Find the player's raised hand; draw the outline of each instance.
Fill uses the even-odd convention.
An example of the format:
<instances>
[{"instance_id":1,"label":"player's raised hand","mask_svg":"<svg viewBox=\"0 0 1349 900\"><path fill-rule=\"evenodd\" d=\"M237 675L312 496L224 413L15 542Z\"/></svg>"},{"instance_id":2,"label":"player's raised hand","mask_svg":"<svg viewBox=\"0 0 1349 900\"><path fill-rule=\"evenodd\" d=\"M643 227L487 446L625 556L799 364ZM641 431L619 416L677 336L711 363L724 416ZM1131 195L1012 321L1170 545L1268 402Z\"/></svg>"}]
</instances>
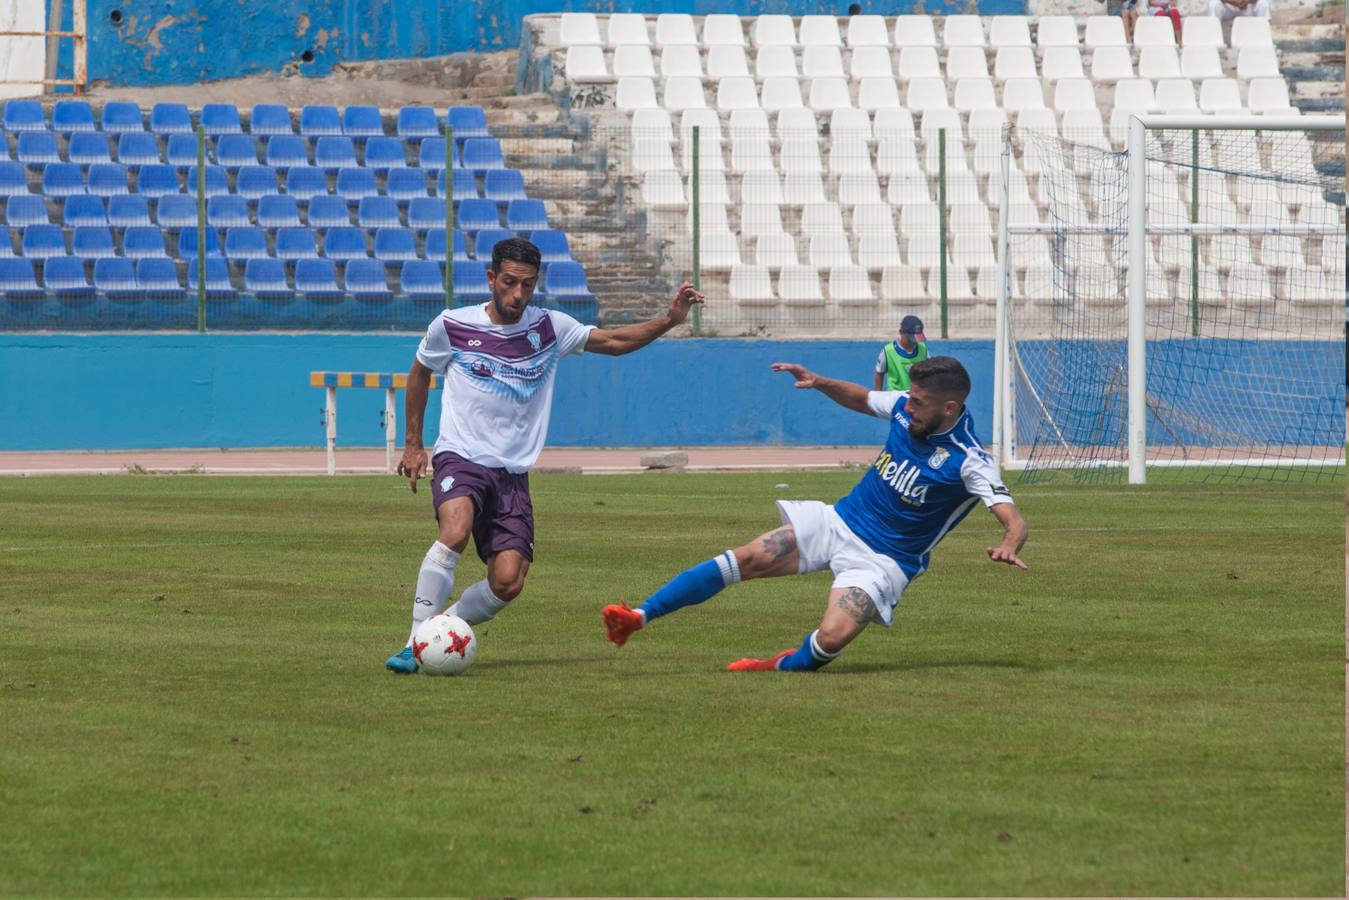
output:
<instances>
[{"instance_id":1,"label":"player's raised hand","mask_svg":"<svg viewBox=\"0 0 1349 900\"><path fill-rule=\"evenodd\" d=\"M1018 557L1015 551L1000 546L998 547L987 547L986 551L990 559L995 562L1000 562L1015 566L1022 570L1028 570L1028 566Z\"/></svg>"},{"instance_id":2,"label":"player's raised hand","mask_svg":"<svg viewBox=\"0 0 1349 900\"><path fill-rule=\"evenodd\" d=\"M795 387L799 389L807 389L814 388L819 380L817 375L804 367L794 363L773 363L771 367L773 371L790 373L796 380Z\"/></svg>"},{"instance_id":3,"label":"player's raised hand","mask_svg":"<svg viewBox=\"0 0 1349 900\"><path fill-rule=\"evenodd\" d=\"M704 302L704 295L696 290L691 283L685 282L680 285L671 302L668 314L674 324L679 324L685 320L693 304L700 304Z\"/></svg>"},{"instance_id":4,"label":"player's raised hand","mask_svg":"<svg viewBox=\"0 0 1349 900\"><path fill-rule=\"evenodd\" d=\"M411 491L416 494L418 480L426 475L429 464L428 452L423 447L405 447L402 457L397 468L398 475L409 477Z\"/></svg>"}]
</instances>

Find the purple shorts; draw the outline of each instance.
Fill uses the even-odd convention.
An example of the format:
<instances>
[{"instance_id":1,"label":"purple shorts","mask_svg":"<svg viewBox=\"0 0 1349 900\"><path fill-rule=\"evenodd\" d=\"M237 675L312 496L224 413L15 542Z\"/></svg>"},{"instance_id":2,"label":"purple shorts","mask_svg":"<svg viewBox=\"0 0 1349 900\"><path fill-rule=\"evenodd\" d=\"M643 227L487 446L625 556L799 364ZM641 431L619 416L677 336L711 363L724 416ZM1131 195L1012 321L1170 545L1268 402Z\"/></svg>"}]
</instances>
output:
<instances>
[{"instance_id":1,"label":"purple shorts","mask_svg":"<svg viewBox=\"0 0 1349 900\"><path fill-rule=\"evenodd\" d=\"M440 506L447 500L459 497L469 497L474 505L473 537L477 554L485 561L493 554L507 549L516 550L532 563L534 527L527 473L514 474L500 468L489 468L464 459L456 454L446 451L435 455L433 462L432 495L437 518Z\"/></svg>"}]
</instances>

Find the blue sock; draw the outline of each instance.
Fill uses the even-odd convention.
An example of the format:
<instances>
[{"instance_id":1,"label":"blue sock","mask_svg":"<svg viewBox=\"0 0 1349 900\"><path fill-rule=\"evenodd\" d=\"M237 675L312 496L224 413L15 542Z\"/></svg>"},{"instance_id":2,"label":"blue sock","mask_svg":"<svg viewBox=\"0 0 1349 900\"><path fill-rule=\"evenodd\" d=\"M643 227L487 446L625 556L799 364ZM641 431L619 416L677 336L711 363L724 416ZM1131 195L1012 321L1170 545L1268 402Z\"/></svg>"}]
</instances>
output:
<instances>
[{"instance_id":1,"label":"blue sock","mask_svg":"<svg viewBox=\"0 0 1349 900\"><path fill-rule=\"evenodd\" d=\"M827 653L819 647L816 638L817 632L811 632L803 641L802 645L795 653L780 660L778 664L778 671L814 671L823 667L838 657L842 651L832 654Z\"/></svg>"},{"instance_id":2,"label":"blue sock","mask_svg":"<svg viewBox=\"0 0 1349 900\"><path fill-rule=\"evenodd\" d=\"M740 572L732 551L727 551L716 558L705 561L682 572L649 597L639 608L644 614L648 622L687 606L704 602L728 586L740 581Z\"/></svg>"}]
</instances>

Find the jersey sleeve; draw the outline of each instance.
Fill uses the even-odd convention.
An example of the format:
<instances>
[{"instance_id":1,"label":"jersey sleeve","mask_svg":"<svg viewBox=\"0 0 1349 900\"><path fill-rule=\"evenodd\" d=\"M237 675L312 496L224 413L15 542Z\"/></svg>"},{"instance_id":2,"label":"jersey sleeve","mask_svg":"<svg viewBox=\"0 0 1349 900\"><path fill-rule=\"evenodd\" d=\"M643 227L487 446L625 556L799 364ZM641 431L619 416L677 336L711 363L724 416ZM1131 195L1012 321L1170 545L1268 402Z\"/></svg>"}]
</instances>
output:
<instances>
[{"instance_id":1,"label":"jersey sleeve","mask_svg":"<svg viewBox=\"0 0 1349 900\"><path fill-rule=\"evenodd\" d=\"M887 371L888 367L885 350L883 347L878 356L875 368L875 372L878 374L883 374Z\"/></svg>"},{"instance_id":2,"label":"jersey sleeve","mask_svg":"<svg viewBox=\"0 0 1349 900\"><path fill-rule=\"evenodd\" d=\"M978 498L989 508L999 504L1014 502L1008 490L1003 483L997 465L989 455L980 450L974 450L968 454L961 468L962 481L970 495Z\"/></svg>"},{"instance_id":3,"label":"jersey sleeve","mask_svg":"<svg viewBox=\"0 0 1349 900\"><path fill-rule=\"evenodd\" d=\"M559 356L566 356L575 353L583 353L589 337L595 326L584 325L570 315L557 311L549 311L557 337Z\"/></svg>"},{"instance_id":4,"label":"jersey sleeve","mask_svg":"<svg viewBox=\"0 0 1349 900\"><path fill-rule=\"evenodd\" d=\"M453 352L448 334L442 316L437 316L431 323L417 350L416 357L421 364L432 371L443 374L447 371L453 356Z\"/></svg>"},{"instance_id":5,"label":"jersey sleeve","mask_svg":"<svg viewBox=\"0 0 1349 900\"><path fill-rule=\"evenodd\" d=\"M907 392L897 391L869 391L867 400L869 409L874 416L882 418L889 418L893 412L895 406L901 398L907 396Z\"/></svg>"}]
</instances>

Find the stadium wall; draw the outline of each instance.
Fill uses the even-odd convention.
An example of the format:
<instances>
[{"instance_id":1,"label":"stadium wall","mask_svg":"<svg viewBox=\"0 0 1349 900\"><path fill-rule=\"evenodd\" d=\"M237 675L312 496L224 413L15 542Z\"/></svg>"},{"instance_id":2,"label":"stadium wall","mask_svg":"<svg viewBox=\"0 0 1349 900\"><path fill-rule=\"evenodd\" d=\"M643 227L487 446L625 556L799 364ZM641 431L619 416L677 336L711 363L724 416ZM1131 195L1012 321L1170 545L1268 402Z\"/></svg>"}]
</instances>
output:
<instances>
[{"instance_id":1,"label":"stadium wall","mask_svg":"<svg viewBox=\"0 0 1349 900\"><path fill-rule=\"evenodd\" d=\"M347 61L425 57L459 52L501 50L520 45L520 19L531 13L569 11L666 13L813 14L844 14L849 3L814 0L756 0L731 4L714 0L610 0L540 3L535 0L461 0L452 4L434 0L201 0L187 5L178 0L138 0L133 4L110 0L88 0L89 76L115 86L188 84L265 73L326 76L336 64ZM1026 0L922 0L883 4L861 0L863 12L890 16L918 11L936 15L968 12L975 8L984 15L1025 13ZM63 42L61 68L70 71L69 42ZM72 4L66 3L66 28Z\"/></svg>"},{"instance_id":2,"label":"stadium wall","mask_svg":"<svg viewBox=\"0 0 1349 900\"><path fill-rule=\"evenodd\" d=\"M325 392L308 384L310 370L407 372L418 340L410 335L239 334L0 335L0 450L86 450L321 446L325 436L319 419ZM772 361L796 361L825 374L870 384L879 341L663 340L625 359L587 354L561 362L548 441L554 446L869 445L883 440L885 423L841 409L822 396L794 391L790 377L769 371ZM340 389L338 446L383 446L382 390ZM970 403L984 439L989 439L993 353L992 341L930 341L931 352L954 354L965 363L977 388ZM434 439L438 414L434 406L427 414L426 439Z\"/></svg>"}]
</instances>

